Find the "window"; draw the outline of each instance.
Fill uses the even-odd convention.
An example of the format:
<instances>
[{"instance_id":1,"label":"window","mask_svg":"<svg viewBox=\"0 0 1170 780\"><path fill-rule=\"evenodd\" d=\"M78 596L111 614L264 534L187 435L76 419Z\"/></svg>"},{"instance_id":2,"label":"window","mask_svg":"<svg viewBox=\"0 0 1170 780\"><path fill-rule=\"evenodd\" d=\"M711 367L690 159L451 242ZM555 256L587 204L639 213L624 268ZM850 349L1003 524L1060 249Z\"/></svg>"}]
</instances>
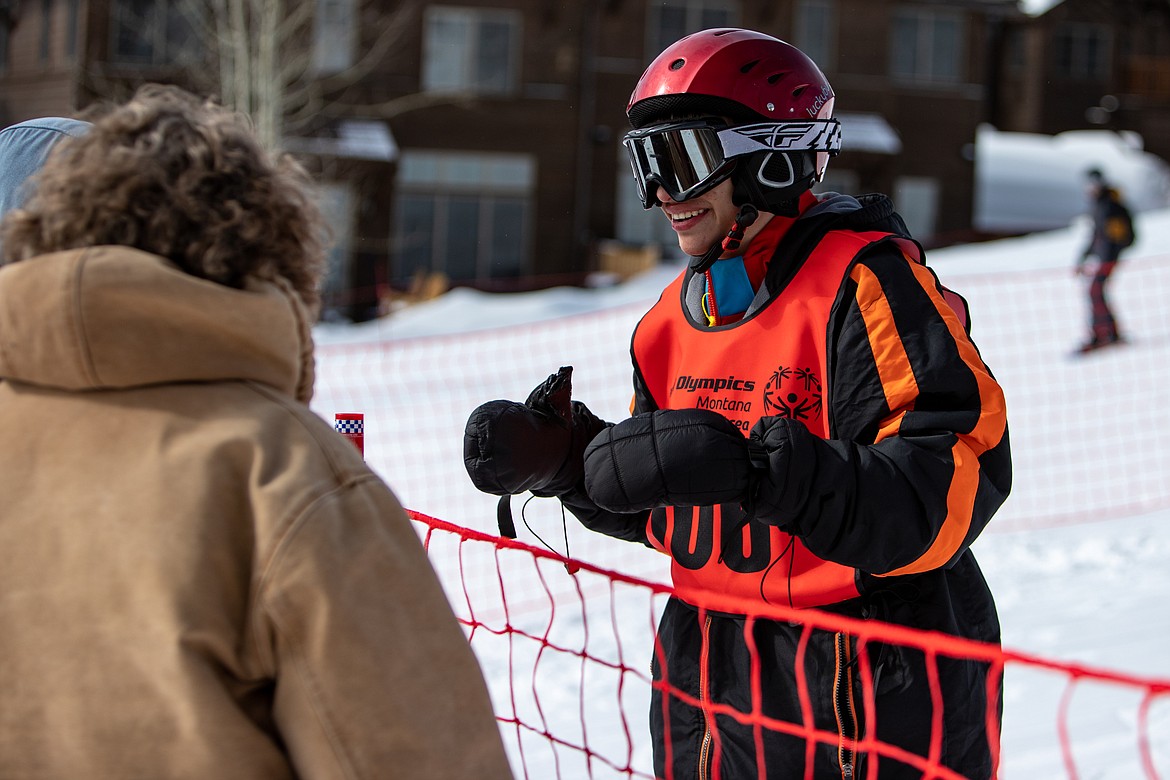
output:
<instances>
[{"instance_id":1,"label":"window","mask_svg":"<svg viewBox=\"0 0 1170 780\"><path fill-rule=\"evenodd\" d=\"M403 153L398 178L394 279L398 283L408 282L416 272L442 271L455 282L518 277L526 270L531 207L536 177L536 165L532 156L516 154L483 154L456 152L409 151Z\"/></svg>"},{"instance_id":2,"label":"window","mask_svg":"<svg viewBox=\"0 0 1170 780\"><path fill-rule=\"evenodd\" d=\"M0 75L6 74L8 67L8 62L10 42L10 26L12 22L10 15L10 11L2 5L0 5Z\"/></svg>"},{"instance_id":3,"label":"window","mask_svg":"<svg viewBox=\"0 0 1170 780\"><path fill-rule=\"evenodd\" d=\"M332 243L327 254L327 271L322 286L323 317L330 318L347 303L350 286L349 260L352 243L353 227L353 193L350 185L343 182L327 182L319 185L319 205L332 231Z\"/></svg>"},{"instance_id":4,"label":"window","mask_svg":"<svg viewBox=\"0 0 1170 780\"><path fill-rule=\"evenodd\" d=\"M801 0L797 5L795 23L795 45L811 58L825 72L835 69L835 33L833 7L831 0Z\"/></svg>"},{"instance_id":5,"label":"window","mask_svg":"<svg viewBox=\"0 0 1170 780\"><path fill-rule=\"evenodd\" d=\"M903 218L911 235L920 240L927 240L935 233L940 191L939 179L926 177L903 176L896 179L894 187L893 198L897 210Z\"/></svg>"},{"instance_id":6,"label":"window","mask_svg":"<svg viewBox=\"0 0 1170 780\"><path fill-rule=\"evenodd\" d=\"M80 4L81 0L68 0L68 12L66 33L65 48L66 56L70 62L75 59L77 51L78 33L78 27L80 19Z\"/></svg>"},{"instance_id":7,"label":"window","mask_svg":"<svg viewBox=\"0 0 1170 780\"><path fill-rule=\"evenodd\" d=\"M46 64L50 61L51 53L52 13L53 4L53 0L42 0L41 5L41 19L39 49L39 60L41 64Z\"/></svg>"},{"instance_id":8,"label":"window","mask_svg":"<svg viewBox=\"0 0 1170 780\"><path fill-rule=\"evenodd\" d=\"M937 83L958 83L963 76L961 64L965 55L964 51L963 18L957 14L944 11L918 10L902 10L894 13L892 20L891 55L891 76L902 81Z\"/></svg>"},{"instance_id":9,"label":"window","mask_svg":"<svg viewBox=\"0 0 1170 780\"><path fill-rule=\"evenodd\" d=\"M114 0L111 7L112 52L114 61L122 63L163 64L177 64L197 61L200 46L192 19L188 18L185 14L190 5L179 0L167 0L163 2L151 2L147 0Z\"/></svg>"},{"instance_id":10,"label":"window","mask_svg":"<svg viewBox=\"0 0 1170 780\"><path fill-rule=\"evenodd\" d=\"M422 90L434 92L451 91L469 91L484 94L510 94L517 90L519 67L519 50L521 38L521 15L513 11L472 9L439 6L427 8L425 19L422 77Z\"/></svg>"},{"instance_id":11,"label":"window","mask_svg":"<svg viewBox=\"0 0 1170 780\"><path fill-rule=\"evenodd\" d=\"M153 11L153 4L139 0L116 0L111 7L113 41L112 46L113 58L117 61L152 61L154 57L154 42L157 38L157 15Z\"/></svg>"},{"instance_id":12,"label":"window","mask_svg":"<svg viewBox=\"0 0 1170 780\"><path fill-rule=\"evenodd\" d=\"M1018 76L1025 72L1027 65L1027 56L1025 31L1019 27L1009 26L1004 32L1004 63L1008 73Z\"/></svg>"},{"instance_id":13,"label":"window","mask_svg":"<svg viewBox=\"0 0 1170 780\"><path fill-rule=\"evenodd\" d=\"M312 54L314 71L319 74L337 73L352 67L354 60L356 28L355 0L317 0L313 31L313 41Z\"/></svg>"},{"instance_id":14,"label":"window","mask_svg":"<svg viewBox=\"0 0 1170 780\"><path fill-rule=\"evenodd\" d=\"M1083 24L1066 24L1056 30L1053 39L1056 75L1070 79L1106 79L1109 74L1109 57L1110 43L1108 30L1093 25Z\"/></svg>"},{"instance_id":15,"label":"window","mask_svg":"<svg viewBox=\"0 0 1170 780\"><path fill-rule=\"evenodd\" d=\"M668 46L684 36L704 29L737 26L739 18L739 4L733 0L663 0L651 4L647 35L648 59L652 59Z\"/></svg>"}]
</instances>

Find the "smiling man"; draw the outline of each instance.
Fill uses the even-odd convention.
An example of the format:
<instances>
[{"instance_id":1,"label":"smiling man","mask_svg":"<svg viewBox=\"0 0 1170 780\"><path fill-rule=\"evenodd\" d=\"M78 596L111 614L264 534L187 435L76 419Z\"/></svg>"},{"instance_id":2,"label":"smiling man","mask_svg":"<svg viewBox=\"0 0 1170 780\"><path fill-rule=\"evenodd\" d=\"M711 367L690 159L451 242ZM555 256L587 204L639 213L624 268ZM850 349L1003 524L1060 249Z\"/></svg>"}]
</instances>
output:
<instances>
[{"instance_id":1,"label":"smiling man","mask_svg":"<svg viewBox=\"0 0 1170 780\"><path fill-rule=\"evenodd\" d=\"M567 368L536 389L524 405L492 401L472 415L464 450L475 483L490 492L554 495L589 529L654 547L671 557L675 595L663 609L654 656L651 713L656 777L862 777L878 762L882 779L922 777L921 766L855 750L864 735L923 758L930 754L932 729L942 728L940 763L967 778L991 778L995 772L987 725L998 723L999 698L988 697L986 664L940 657L932 670L920 651L863 642L847 633L806 630L797 622L746 619L766 605L823 610L995 643L1001 638L993 599L969 548L1010 491L1011 471L1004 396L968 335L965 303L940 285L887 197L811 193L842 141L831 87L817 66L799 50L771 36L741 29L714 29L682 38L654 59L634 89L626 111L633 127L624 140L644 208L662 210L690 261L635 328L633 417L613 425L599 420L569 394ZM836 735L809 747L802 738L715 713L712 704ZM862 690L876 693L872 711L862 703ZM943 705L938 712L931 693L936 681Z\"/></svg>"}]
</instances>

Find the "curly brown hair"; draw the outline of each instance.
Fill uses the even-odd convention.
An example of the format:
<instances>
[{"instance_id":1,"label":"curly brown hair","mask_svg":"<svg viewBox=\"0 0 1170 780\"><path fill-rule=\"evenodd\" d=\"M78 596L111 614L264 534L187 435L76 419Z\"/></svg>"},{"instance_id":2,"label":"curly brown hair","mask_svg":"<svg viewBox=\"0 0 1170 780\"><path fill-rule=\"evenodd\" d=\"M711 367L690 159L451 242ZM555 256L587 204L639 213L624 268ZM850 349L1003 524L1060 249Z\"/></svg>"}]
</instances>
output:
<instances>
[{"instance_id":1,"label":"curly brown hair","mask_svg":"<svg viewBox=\"0 0 1170 780\"><path fill-rule=\"evenodd\" d=\"M2 245L6 263L57 251L100 245L126 245L167 258L189 274L241 289L248 279L286 279L310 307L317 308L328 232L308 175L289 155L270 156L258 142L246 117L172 86L152 84L139 88L132 99L96 119L88 134L59 143L38 175L30 201L6 219Z\"/></svg>"}]
</instances>

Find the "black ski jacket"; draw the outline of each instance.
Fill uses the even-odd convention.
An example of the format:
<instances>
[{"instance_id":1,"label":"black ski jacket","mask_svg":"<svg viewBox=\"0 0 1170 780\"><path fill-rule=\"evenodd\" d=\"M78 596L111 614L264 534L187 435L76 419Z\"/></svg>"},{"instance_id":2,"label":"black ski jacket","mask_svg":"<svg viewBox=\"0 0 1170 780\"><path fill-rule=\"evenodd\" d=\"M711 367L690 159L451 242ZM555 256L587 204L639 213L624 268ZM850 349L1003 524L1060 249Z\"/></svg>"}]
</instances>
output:
<instances>
[{"instance_id":1,"label":"black ski jacket","mask_svg":"<svg viewBox=\"0 0 1170 780\"><path fill-rule=\"evenodd\" d=\"M917 273L895 243L876 240L857 253L843 277L825 325L829 437L793 437L790 480L796 514L790 532L821 558L855 568L859 597L828 607L834 611L998 644L1000 631L992 597L969 548L1008 494L1012 475L1003 394L966 335L945 324L936 304L941 289L933 275ZM744 617L703 612L675 598L662 616L654 674L695 699L725 703L747 713L752 708ZM656 773L665 777L667 739L675 777L703 777L717 760L724 777L757 776L753 730L728 717L704 718L700 710L672 696L666 706L657 694L652 701ZM815 752L816 776L863 776L862 759L847 749L848 741L866 730L858 700L840 693L862 691L855 638L815 631L804 652L816 725L841 736L838 746L821 745ZM906 237L904 225L885 196L827 197L805 212L779 240L754 308L763 307L790 281L826 230L881 231ZM932 708L926 663L919 651L867 645L878 694L875 728L878 738L925 757L928 750ZM939 673L944 703L944 764L970 778L992 776L986 729L986 670L982 664L940 658ZM758 621L753 639L761 655L765 714L799 723L795 660L803 629L786 623ZM561 499L588 528L645 544L649 513L622 515L598 509L580 490ZM768 776L802 776L805 741L765 729L764 752ZM658 408L635 360L633 412L644 413ZM956 441L979 427L984 440L974 457L960 457ZM922 775L891 759L880 759L881 778ZM948 554L938 558L940 536L946 534ZM686 308L689 298L658 303ZM876 291L882 313L874 313Z\"/></svg>"}]
</instances>

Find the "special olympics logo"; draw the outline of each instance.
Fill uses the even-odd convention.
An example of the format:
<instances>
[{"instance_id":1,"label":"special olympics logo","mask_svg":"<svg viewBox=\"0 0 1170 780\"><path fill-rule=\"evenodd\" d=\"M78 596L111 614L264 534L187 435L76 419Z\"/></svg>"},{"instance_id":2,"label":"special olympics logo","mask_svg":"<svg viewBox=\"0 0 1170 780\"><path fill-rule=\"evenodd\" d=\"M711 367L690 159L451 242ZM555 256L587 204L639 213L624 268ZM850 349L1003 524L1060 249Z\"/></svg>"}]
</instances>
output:
<instances>
[{"instance_id":1,"label":"special olympics logo","mask_svg":"<svg viewBox=\"0 0 1170 780\"><path fill-rule=\"evenodd\" d=\"M808 420L822 411L821 381L811 369L780 366L772 373L765 386L763 394L764 410L766 414L800 420Z\"/></svg>"}]
</instances>

